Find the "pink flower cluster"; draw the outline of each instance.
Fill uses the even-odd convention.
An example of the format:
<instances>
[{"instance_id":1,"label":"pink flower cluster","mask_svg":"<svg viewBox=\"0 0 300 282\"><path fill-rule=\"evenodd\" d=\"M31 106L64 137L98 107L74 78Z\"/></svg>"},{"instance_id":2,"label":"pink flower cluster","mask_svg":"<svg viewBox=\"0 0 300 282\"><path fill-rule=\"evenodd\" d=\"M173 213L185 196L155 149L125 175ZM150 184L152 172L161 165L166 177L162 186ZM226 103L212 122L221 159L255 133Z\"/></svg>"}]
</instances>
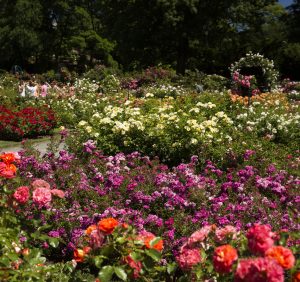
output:
<instances>
[{"instance_id":1,"label":"pink flower cluster","mask_svg":"<svg viewBox=\"0 0 300 282\"><path fill-rule=\"evenodd\" d=\"M53 189L51 190L49 183L41 179L37 179L31 183L31 187L34 189L32 193L32 201L40 207L44 207L48 205L52 200L52 195L56 196L60 198L64 198L65 194L64 191L57 189ZM13 195L13 197L19 204L23 204L27 203L30 197L30 188L27 186L22 186L17 188Z\"/></svg>"},{"instance_id":2,"label":"pink flower cluster","mask_svg":"<svg viewBox=\"0 0 300 282\"><path fill-rule=\"evenodd\" d=\"M261 258L249 259L244 259L239 262L235 275L235 282L284 282L284 273L282 267L279 266L275 260L267 258Z\"/></svg>"},{"instance_id":3,"label":"pink flower cluster","mask_svg":"<svg viewBox=\"0 0 300 282\"><path fill-rule=\"evenodd\" d=\"M228 225L223 228L217 228L213 225L206 226L193 233L183 245L180 249L179 255L175 258L182 271L191 271L193 267L202 262L201 250L204 251L217 243L226 244L216 247L214 250L212 261L215 272L223 274L232 273L233 265L237 262L237 268L234 275L236 282L244 281L247 282L280 282L284 281L284 270L291 269L295 264L295 257L290 249L280 246L274 246L275 236L270 227L266 225L256 224L249 229L246 235L248 242L248 248L253 254L261 257L237 260L239 256L237 250L225 242L229 240L236 240L239 234L235 227Z\"/></svg>"},{"instance_id":4,"label":"pink flower cluster","mask_svg":"<svg viewBox=\"0 0 300 282\"><path fill-rule=\"evenodd\" d=\"M249 229L247 233L248 245L249 249L253 254L264 255L264 254L269 248L273 246L274 242L274 238L275 234L272 232L270 227L266 225L261 225L255 224L254 226Z\"/></svg>"},{"instance_id":5,"label":"pink flower cluster","mask_svg":"<svg viewBox=\"0 0 300 282\"><path fill-rule=\"evenodd\" d=\"M29 191L29 187L25 186L22 186L18 188L17 189L14 193L13 196L16 201L20 204L25 204L29 199L30 195Z\"/></svg>"},{"instance_id":6,"label":"pink flower cluster","mask_svg":"<svg viewBox=\"0 0 300 282\"><path fill-rule=\"evenodd\" d=\"M237 71L235 72L234 72L233 76L233 80L240 85L247 88L250 88L251 84L251 80L253 79L253 76L244 76L240 75Z\"/></svg>"},{"instance_id":7,"label":"pink flower cluster","mask_svg":"<svg viewBox=\"0 0 300 282\"><path fill-rule=\"evenodd\" d=\"M201 262L202 258L201 259L200 249L198 248L184 248L176 258L176 260L179 265L181 269L186 270L190 270L196 265Z\"/></svg>"}]
</instances>

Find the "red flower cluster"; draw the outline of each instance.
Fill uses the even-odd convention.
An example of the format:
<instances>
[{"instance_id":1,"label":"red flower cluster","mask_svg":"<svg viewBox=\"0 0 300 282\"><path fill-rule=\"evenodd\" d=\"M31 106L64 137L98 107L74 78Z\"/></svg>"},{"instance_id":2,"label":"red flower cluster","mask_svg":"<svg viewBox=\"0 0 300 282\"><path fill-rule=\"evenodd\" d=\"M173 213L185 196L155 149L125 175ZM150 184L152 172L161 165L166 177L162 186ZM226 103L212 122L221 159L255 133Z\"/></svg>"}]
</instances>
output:
<instances>
[{"instance_id":1,"label":"red flower cluster","mask_svg":"<svg viewBox=\"0 0 300 282\"><path fill-rule=\"evenodd\" d=\"M3 106L0 106L0 134L2 139L7 140L12 140L16 141L26 137L34 137L47 134L50 130L54 128L56 123L53 111L46 106L40 108L28 107L21 110L12 110L7 108Z\"/></svg>"}]
</instances>

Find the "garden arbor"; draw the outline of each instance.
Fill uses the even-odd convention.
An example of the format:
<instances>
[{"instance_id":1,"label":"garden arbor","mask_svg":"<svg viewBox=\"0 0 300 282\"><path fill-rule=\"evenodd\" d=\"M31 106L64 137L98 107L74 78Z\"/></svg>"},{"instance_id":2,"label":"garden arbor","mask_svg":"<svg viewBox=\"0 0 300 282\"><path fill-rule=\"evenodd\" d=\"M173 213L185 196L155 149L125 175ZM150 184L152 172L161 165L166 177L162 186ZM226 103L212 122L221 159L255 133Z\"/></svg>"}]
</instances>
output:
<instances>
[{"instance_id":1,"label":"garden arbor","mask_svg":"<svg viewBox=\"0 0 300 282\"><path fill-rule=\"evenodd\" d=\"M231 65L230 69L232 77L235 72L237 72L243 75L251 75L255 76L257 87L261 92L265 92L269 91L276 86L277 80L279 75L278 71L274 67L274 62L266 58L262 55L258 53L256 54L249 52L243 57L238 61Z\"/></svg>"}]
</instances>

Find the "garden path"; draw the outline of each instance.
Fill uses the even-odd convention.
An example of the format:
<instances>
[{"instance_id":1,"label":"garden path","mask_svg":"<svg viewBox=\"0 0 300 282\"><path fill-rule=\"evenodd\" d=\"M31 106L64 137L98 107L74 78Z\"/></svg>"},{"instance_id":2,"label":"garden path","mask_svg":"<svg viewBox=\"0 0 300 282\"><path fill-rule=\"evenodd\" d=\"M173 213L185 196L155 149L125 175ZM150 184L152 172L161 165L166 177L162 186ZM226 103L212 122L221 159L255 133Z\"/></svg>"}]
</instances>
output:
<instances>
[{"instance_id":1,"label":"garden path","mask_svg":"<svg viewBox=\"0 0 300 282\"><path fill-rule=\"evenodd\" d=\"M46 153L48 144L50 143L50 140L45 140L43 141L34 143L32 146L36 149L40 151L42 155L43 154ZM1 148L0 147L0 152L17 152L23 149L20 141L20 144L16 146ZM61 143L58 149L63 151L65 143Z\"/></svg>"}]
</instances>

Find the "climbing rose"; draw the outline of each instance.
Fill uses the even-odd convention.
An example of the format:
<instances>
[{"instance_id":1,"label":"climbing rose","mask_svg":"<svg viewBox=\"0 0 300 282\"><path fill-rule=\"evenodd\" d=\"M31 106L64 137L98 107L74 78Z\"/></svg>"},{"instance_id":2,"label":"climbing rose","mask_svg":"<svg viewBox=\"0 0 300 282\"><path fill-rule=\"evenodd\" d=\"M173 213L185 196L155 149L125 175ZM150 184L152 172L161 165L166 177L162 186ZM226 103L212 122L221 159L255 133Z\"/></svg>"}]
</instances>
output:
<instances>
[{"instance_id":1,"label":"climbing rose","mask_svg":"<svg viewBox=\"0 0 300 282\"><path fill-rule=\"evenodd\" d=\"M30 196L29 191L29 187L26 186L22 186L18 188L17 189L14 193L13 196L16 201L20 204L24 204L28 201Z\"/></svg>"},{"instance_id":2,"label":"climbing rose","mask_svg":"<svg viewBox=\"0 0 300 282\"><path fill-rule=\"evenodd\" d=\"M224 245L216 248L214 252L213 258L213 262L215 270L219 273L229 273L231 270L233 264L238 258L237 250L230 245Z\"/></svg>"},{"instance_id":3,"label":"climbing rose","mask_svg":"<svg viewBox=\"0 0 300 282\"><path fill-rule=\"evenodd\" d=\"M237 268L234 281L237 282L284 282L284 272L281 266L277 264L275 260L267 258L257 258L255 259L245 259L240 261Z\"/></svg>"},{"instance_id":4,"label":"climbing rose","mask_svg":"<svg viewBox=\"0 0 300 282\"><path fill-rule=\"evenodd\" d=\"M274 242L273 238L275 233L271 232L271 231L270 227L266 225L260 225L256 224L248 230L247 235L246 235L248 239L248 246L251 252L255 254L264 255L264 254L269 248L273 246Z\"/></svg>"},{"instance_id":5,"label":"climbing rose","mask_svg":"<svg viewBox=\"0 0 300 282\"><path fill-rule=\"evenodd\" d=\"M98 222L98 226L99 230L100 230L106 234L111 234L115 228L119 223L118 221L113 218L107 218L103 219Z\"/></svg>"},{"instance_id":6,"label":"climbing rose","mask_svg":"<svg viewBox=\"0 0 300 282\"><path fill-rule=\"evenodd\" d=\"M267 250L265 254L266 257L276 260L278 264L282 266L285 269L290 269L294 266L295 262L295 258L291 250L287 248L280 246L274 246Z\"/></svg>"},{"instance_id":7,"label":"climbing rose","mask_svg":"<svg viewBox=\"0 0 300 282\"><path fill-rule=\"evenodd\" d=\"M186 270L190 270L192 269L194 265L195 265L202 261L201 256L199 249L196 248L192 249L186 248L181 251L181 252L176 258L176 260L179 265L181 269Z\"/></svg>"},{"instance_id":8,"label":"climbing rose","mask_svg":"<svg viewBox=\"0 0 300 282\"><path fill-rule=\"evenodd\" d=\"M33 201L39 205L41 206L45 206L47 204L51 202L52 198L51 190L50 189L42 188L38 188L33 191Z\"/></svg>"}]
</instances>

